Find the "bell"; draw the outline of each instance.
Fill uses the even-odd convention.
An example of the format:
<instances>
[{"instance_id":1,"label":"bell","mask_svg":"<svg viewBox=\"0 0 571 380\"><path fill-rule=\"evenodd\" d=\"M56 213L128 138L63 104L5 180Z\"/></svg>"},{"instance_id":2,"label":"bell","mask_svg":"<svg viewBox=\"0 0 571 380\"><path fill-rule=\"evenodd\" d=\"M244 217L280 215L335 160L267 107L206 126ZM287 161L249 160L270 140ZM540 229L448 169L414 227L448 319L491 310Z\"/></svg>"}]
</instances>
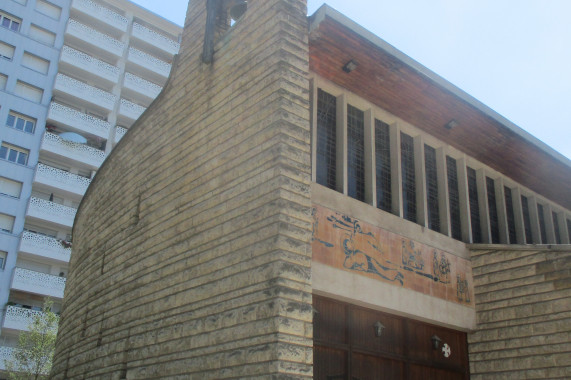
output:
<instances>
[{"instance_id":1,"label":"bell","mask_svg":"<svg viewBox=\"0 0 571 380\"><path fill-rule=\"evenodd\" d=\"M241 18L246 11L247 9L247 1L243 0L240 0L235 3L230 9L230 16L232 20L236 21Z\"/></svg>"}]
</instances>

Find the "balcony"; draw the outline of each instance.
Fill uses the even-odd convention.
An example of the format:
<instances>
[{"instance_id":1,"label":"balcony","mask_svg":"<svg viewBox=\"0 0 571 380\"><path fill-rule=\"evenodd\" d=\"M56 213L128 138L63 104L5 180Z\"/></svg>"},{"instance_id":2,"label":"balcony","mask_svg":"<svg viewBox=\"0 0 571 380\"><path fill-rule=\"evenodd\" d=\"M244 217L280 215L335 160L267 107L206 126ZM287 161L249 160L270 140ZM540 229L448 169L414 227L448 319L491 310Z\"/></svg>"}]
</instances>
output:
<instances>
[{"instance_id":1,"label":"balcony","mask_svg":"<svg viewBox=\"0 0 571 380\"><path fill-rule=\"evenodd\" d=\"M110 123L100 119L56 103L51 102L48 116L48 120L56 124L60 124L66 126L66 129L71 129L76 131L94 135L106 139L109 137L109 132L111 127Z\"/></svg>"},{"instance_id":2,"label":"balcony","mask_svg":"<svg viewBox=\"0 0 571 380\"><path fill-rule=\"evenodd\" d=\"M128 25L128 19L123 16L90 0L72 0L72 10L76 10L91 18L95 19L107 26L112 27L122 32L126 32Z\"/></svg>"},{"instance_id":3,"label":"balcony","mask_svg":"<svg viewBox=\"0 0 571 380\"><path fill-rule=\"evenodd\" d=\"M12 347L0 346L0 370L6 370L6 364L4 363L13 361L14 357L14 352L15 348Z\"/></svg>"},{"instance_id":4,"label":"balcony","mask_svg":"<svg viewBox=\"0 0 571 380\"><path fill-rule=\"evenodd\" d=\"M35 174L34 183L40 184L45 186L75 195L83 196L91 181L91 179L49 166L38 163Z\"/></svg>"},{"instance_id":5,"label":"balcony","mask_svg":"<svg viewBox=\"0 0 571 380\"><path fill-rule=\"evenodd\" d=\"M119 115L124 117L128 119L132 122L138 119L145 110L145 108L124 99L121 99L119 113Z\"/></svg>"},{"instance_id":6,"label":"balcony","mask_svg":"<svg viewBox=\"0 0 571 380\"><path fill-rule=\"evenodd\" d=\"M66 42L69 41L73 44L82 47L82 50L89 52L93 51L96 56L104 56L110 59L116 59L122 56L125 47L125 43L115 39L105 34L99 32L83 24L72 19L69 19L65 34Z\"/></svg>"},{"instance_id":7,"label":"balcony","mask_svg":"<svg viewBox=\"0 0 571 380\"><path fill-rule=\"evenodd\" d=\"M85 105L90 106L95 106L103 109L107 111L112 111L116 100L116 96L110 93L89 85L85 83L67 76L60 73L56 77L54 88L54 92L64 93Z\"/></svg>"},{"instance_id":8,"label":"balcony","mask_svg":"<svg viewBox=\"0 0 571 380\"><path fill-rule=\"evenodd\" d=\"M161 83L168 77L171 69L171 64L161 60L153 56L134 48L129 48L128 59L129 62L134 64L138 67L147 70L148 74L153 75L157 78L156 82Z\"/></svg>"},{"instance_id":9,"label":"balcony","mask_svg":"<svg viewBox=\"0 0 571 380\"><path fill-rule=\"evenodd\" d=\"M89 166L93 170L99 169L105 158L105 152L101 150L93 148L84 144L75 143L61 139L58 135L47 132L46 131L40 150L49 153L58 157L59 158L65 158L74 160Z\"/></svg>"},{"instance_id":10,"label":"balcony","mask_svg":"<svg viewBox=\"0 0 571 380\"><path fill-rule=\"evenodd\" d=\"M147 44L151 45L162 50L162 51L166 52L172 56L178 53L180 48L180 44L176 41L152 30L142 25L137 23L133 23L132 35L133 37L142 41Z\"/></svg>"},{"instance_id":11,"label":"balcony","mask_svg":"<svg viewBox=\"0 0 571 380\"><path fill-rule=\"evenodd\" d=\"M117 143L118 143L127 132L128 130L125 128L121 127L117 127L116 129L114 142Z\"/></svg>"},{"instance_id":12,"label":"balcony","mask_svg":"<svg viewBox=\"0 0 571 380\"><path fill-rule=\"evenodd\" d=\"M19 252L64 262L69 262L71 254L71 247L65 247L61 240L55 238L25 231L22 234Z\"/></svg>"},{"instance_id":13,"label":"balcony","mask_svg":"<svg viewBox=\"0 0 571 380\"><path fill-rule=\"evenodd\" d=\"M66 278L33 271L16 267L14 271L11 287L12 290L17 290L21 291L59 299L63 298L66 281Z\"/></svg>"},{"instance_id":14,"label":"balcony","mask_svg":"<svg viewBox=\"0 0 571 380\"><path fill-rule=\"evenodd\" d=\"M68 46L63 46L59 64L61 68L83 78L88 77L92 80L103 80L107 81L107 86L111 87L112 86L119 81L119 76L120 72L119 68L102 61Z\"/></svg>"},{"instance_id":15,"label":"balcony","mask_svg":"<svg viewBox=\"0 0 571 380\"><path fill-rule=\"evenodd\" d=\"M6 329L22 331L29 331L29 327L33 321L36 316L42 317L44 313L43 312L17 306L7 306L3 324L2 327Z\"/></svg>"},{"instance_id":16,"label":"balcony","mask_svg":"<svg viewBox=\"0 0 571 380\"><path fill-rule=\"evenodd\" d=\"M60 225L61 226L72 228L75 216L77 210L74 208L62 205L42 199L31 197L28 208L27 217L39 219Z\"/></svg>"},{"instance_id":17,"label":"balcony","mask_svg":"<svg viewBox=\"0 0 571 380\"><path fill-rule=\"evenodd\" d=\"M141 99L149 104L161 93L162 87L137 76L133 74L127 72L124 79L123 90L125 94L129 97L137 99Z\"/></svg>"}]
</instances>

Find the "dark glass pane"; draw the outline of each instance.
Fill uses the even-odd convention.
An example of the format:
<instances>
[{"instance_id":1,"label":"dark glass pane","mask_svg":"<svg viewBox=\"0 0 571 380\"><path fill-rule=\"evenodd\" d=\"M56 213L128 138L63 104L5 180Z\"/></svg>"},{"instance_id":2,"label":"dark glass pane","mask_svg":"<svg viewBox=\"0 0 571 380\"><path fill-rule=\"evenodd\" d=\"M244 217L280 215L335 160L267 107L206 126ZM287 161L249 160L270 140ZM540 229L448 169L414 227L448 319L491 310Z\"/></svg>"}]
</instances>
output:
<instances>
[{"instance_id":1,"label":"dark glass pane","mask_svg":"<svg viewBox=\"0 0 571 380\"><path fill-rule=\"evenodd\" d=\"M8 28L10 25L10 19L4 18L2 20L2 26Z\"/></svg>"},{"instance_id":2,"label":"dark glass pane","mask_svg":"<svg viewBox=\"0 0 571 380\"><path fill-rule=\"evenodd\" d=\"M426 189L428 220L428 228L435 231L440 231L439 199L437 171L436 154L436 150L428 145L425 145L425 160L426 182Z\"/></svg>"},{"instance_id":3,"label":"dark glass pane","mask_svg":"<svg viewBox=\"0 0 571 380\"><path fill-rule=\"evenodd\" d=\"M24 128L25 120L21 119L22 118L17 118L15 128L19 130L23 130Z\"/></svg>"},{"instance_id":4,"label":"dark glass pane","mask_svg":"<svg viewBox=\"0 0 571 380\"><path fill-rule=\"evenodd\" d=\"M556 213L552 211L552 215L554 230L556 242L556 244L560 244L562 243L559 228L559 223L558 218Z\"/></svg>"},{"instance_id":5,"label":"dark glass pane","mask_svg":"<svg viewBox=\"0 0 571 380\"><path fill-rule=\"evenodd\" d=\"M0 149L0 158L3 159L7 159L7 153L8 151L7 147L3 146L1 146Z\"/></svg>"},{"instance_id":6,"label":"dark glass pane","mask_svg":"<svg viewBox=\"0 0 571 380\"><path fill-rule=\"evenodd\" d=\"M530 212L529 207L528 200L526 197L522 196L521 195L522 209L524 223L525 237L526 244L532 244L533 242L531 224Z\"/></svg>"},{"instance_id":7,"label":"dark glass pane","mask_svg":"<svg viewBox=\"0 0 571 380\"><path fill-rule=\"evenodd\" d=\"M19 26L20 24L18 22L14 21L12 21L11 28L13 31L17 31L19 30Z\"/></svg>"},{"instance_id":8,"label":"dark glass pane","mask_svg":"<svg viewBox=\"0 0 571 380\"><path fill-rule=\"evenodd\" d=\"M318 91L317 120L316 165L317 163L316 174L316 182L331 189L336 189L336 97L325 92L320 89Z\"/></svg>"},{"instance_id":9,"label":"dark glass pane","mask_svg":"<svg viewBox=\"0 0 571 380\"><path fill-rule=\"evenodd\" d=\"M25 127L24 131L28 133L33 133L34 129L34 123L30 121L26 121Z\"/></svg>"},{"instance_id":10,"label":"dark glass pane","mask_svg":"<svg viewBox=\"0 0 571 380\"><path fill-rule=\"evenodd\" d=\"M25 153L19 152L18 158L17 161L19 164L26 165L27 163L27 154Z\"/></svg>"},{"instance_id":11,"label":"dark glass pane","mask_svg":"<svg viewBox=\"0 0 571 380\"><path fill-rule=\"evenodd\" d=\"M448 183L449 203L450 213L451 231L451 235L454 239L461 240L462 237L461 230L460 204L459 199L459 189L456 160L448 156L446 158Z\"/></svg>"},{"instance_id":12,"label":"dark glass pane","mask_svg":"<svg viewBox=\"0 0 571 380\"><path fill-rule=\"evenodd\" d=\"M541 204L537 204L538 217L539 221L541 237L541 243L543 244L547 244L547 234L545 221L544 210L542 205Z\"/></svg>"},{"instance_id":13,"label":"dark glass pane","mask_svg":"<svg viewBox=\"0 0 571 380\"><path fill-rule=\"evenodd\" d=\"M468 187L469 193L470 211L470 215L472 234L472 239L473 243L482 243L481 223L480 218L480 211L478 195L477 182L476 171L473 169L468 167L467 170Z\"/></svg>"},{"instance_id":14,"label":"dark glass pane","mask_svg":"<svg viewBox=\"0 0 571 380\"><path fill-rule=\"evenodd\" d=\"M567 230L569 239L571 239L571 220L569 219L566 220L567 224Z\"/></svg>"},{"instance_id":15,"label":"dark glass pane","mask_svg":"<svg viewBox=\"0 0 571 380\"><path fill-rule=\"evenodd\" d=\"M515 219L513 203L512 193L510 188L504 186L504 191L506 207L506 214L508 226L509 240L509 244L516 244L517 242L516 234Z\"/></svg>"},{"instance_id":16,"label":"dark glass pane","mask_svg":"<svg viewBox=\"0 0 571 380\"><path fill-rule=\"evenodd\" d=\"M377 207L385 211L391 212L392 208L391 175L390 139L389 126L381 121L375 119L375 148L376 170L376 181Z\"/></svg>"},{"instance_id":17,"label":"dark glass pane","mask_svg":"<svg viewBox=\"0 0 571 380\"><path fill-rule=\"evenodd\" d=\"M348 104L347 109L347 147L348 161L347 165L348 187L348 195L351 197L361 201L365 201L365 195L364 142L364 112Z\"/></svg>"},{"instance_id":18,"label":"dark glass pane","mask_svg":"<svg viewBox=\"0 0 571 380\"><path fill-rule=\"evenodd\" d=\"M487 196L488 200L488 205L490 224L492 243L496 244L500 244L499 224L497 208L495 192L495 183L493 179L486 177Z\"/></svg>"},{"instance_id":19,"label":"dark glass pane","mask_svg":"<svg viewBox=\"0 0 571 380\"><path fill-rule=\"evenodd\" d=\"M416 190L415 177L414 142L412 137L401 132L401 157L402 179L403 214L404 218L411 221L416 222L417 218L416 205Z\"/></svg>"},{"instance_id":20,"label":"dark glass pane","mask_svg":"<svg viewBox=\"0 0 571 380\"><path fill-rule=\"evenodd\" d=\"M8 153L8 160L14 162L16 162L18 153L17 151L10 149Z\"/></svg>"},{"instance_id":21,"label":"dark glass pane","mask_svg":"<svg viewBox=\"0 0 571 380\"><path fill-rule=\"evenodd\" d=\"M14 127L15 120L15 116L9 114L7 120L7 126Z\"/></svg>"}]
</instances>

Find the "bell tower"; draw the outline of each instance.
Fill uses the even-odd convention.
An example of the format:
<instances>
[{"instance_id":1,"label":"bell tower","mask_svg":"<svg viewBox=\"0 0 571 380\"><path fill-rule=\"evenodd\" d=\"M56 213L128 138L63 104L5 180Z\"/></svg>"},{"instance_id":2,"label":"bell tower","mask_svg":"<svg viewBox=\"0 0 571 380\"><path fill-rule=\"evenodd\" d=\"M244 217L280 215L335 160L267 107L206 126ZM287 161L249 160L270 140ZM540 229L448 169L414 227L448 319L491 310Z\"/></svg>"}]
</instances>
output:
<instances>
[{"instance_id":1,"label":"bell tower","mask_svg":"<svg viewBox=\"0 0 571 380\"><path fill-rule=\"evenodd\" d=\"M307 0L190 0L181 46L168 82L161 94L126 134L97 173L77 213L74 229L74 245L60 325L52 379L271 379L313 378L312 328L310 158L309 70Z\"/></svg>"}]
</instances>

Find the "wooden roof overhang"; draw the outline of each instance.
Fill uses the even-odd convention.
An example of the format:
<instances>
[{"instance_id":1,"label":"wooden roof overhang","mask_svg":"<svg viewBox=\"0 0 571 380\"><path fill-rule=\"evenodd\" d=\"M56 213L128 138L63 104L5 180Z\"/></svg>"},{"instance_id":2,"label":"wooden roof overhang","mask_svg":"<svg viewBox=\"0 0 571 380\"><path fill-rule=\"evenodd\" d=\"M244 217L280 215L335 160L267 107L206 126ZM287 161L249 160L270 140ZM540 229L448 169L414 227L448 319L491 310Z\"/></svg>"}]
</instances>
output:
<instances>
[{"instance_id":1,"label":"wooden roof overhang","mask_svg":"<svg viewBox=\"0 0 571 380\"><path fill-rule=\"evenodd\" d=\"M421 65L376 36L325 4L309 19L310 31L309 43L310 61L310 71L350 91L419 128L523 185L566 208L571 210L571 161L461 90ZM343 66L350 60L357 62L359 67L349 73L343 72ZM450 130L443 127L453 119L459 124Z\"/></svg>"}]
</instances>

